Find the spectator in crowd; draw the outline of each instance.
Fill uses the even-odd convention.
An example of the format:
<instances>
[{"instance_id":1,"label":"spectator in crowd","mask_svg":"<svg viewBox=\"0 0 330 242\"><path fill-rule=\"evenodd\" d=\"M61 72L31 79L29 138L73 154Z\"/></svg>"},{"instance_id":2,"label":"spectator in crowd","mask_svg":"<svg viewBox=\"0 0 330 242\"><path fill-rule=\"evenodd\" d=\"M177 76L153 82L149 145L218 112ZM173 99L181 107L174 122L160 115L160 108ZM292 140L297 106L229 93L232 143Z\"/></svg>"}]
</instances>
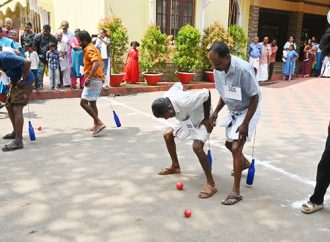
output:
<instances>
[{"instance_id":1,"label":"spectator in crowd","mask_svg":"<svg viewBox=\"0 0 330 242\"><path fill-rule=\"evenodd\" d=\"M128 53L125 66L125 73L124 80L128 83L135 83L139 81L139 60L138 62L139 54L139 50L136 48L138 48L140 44L136 41L134 41L130 43L131 48Z\"/></svg>"},{"instance_id":2,"label":"spectator in crowd","mask_svg":"<svg viewBox=\"0 0 330 242\"><path fill-rule=\"evenodd\" d=\"M9 37L9 33L12 29L13 30L17 33L17 38L14 40L17 42L19 42L19 31L16 29L14 29L12 28L13 22L11 18L7 17L4 22L4 27L2 28L4 36L7 37Z\"/></svg>"},{"instance_id":3,"label":"spectator in crowd","mask_svg":"<svg viewBox=\"0 0 330 242\"><path fill-rule=\"evenodd\" d=\"M57 40L55 36L50 33L51 29L50 25L47 24L43 26L43 32L38 34L35 36L33 44L34 48L38 54L40 61L38 67L38 76L36 80L37 84L36 83L37 90L39 90L43 88L43 83L44 73L47 66L46 54L49 49L49 43L54 42L57 46Z\"/></svg>"},{"instance_id":4,"label":"spectator in crowd","mask_svg":"<svg viewBox=\"0 0 330 242\"><path fill-rule=\"evenodd\" d=\"M0 69L0 81L2 85L2 90L0 90L0 94L4 95L5 93L6 97L10 89L10 82L9 78L4 71ZM0 45L0 51L11 53L16 55L16 54L13 48L9 47L4 47ZM4 107L5 105L6 104L0 101L0 109ZM1 27L0 30L2 30Z\"/></svg>"},{"instance_id":5,"label":"spectator in crowd","mask_svg":"<svg viewBox=\"0 0 330 242\"><path fill-rule=\"evenodd\" d=\"M261 45L259 42L259 37L257 36L254 37L254 42L250 44L248 52L249 54L249 62L253 67L256 75L258 74L259 68L259 58L261 55L262 46Z\"/></svg>"},{"instance_id":6,"label":"spectator in crowd","mask_svg":"<svg viewBox=\"0 0 330 242\"><path fill-rule=\"evenodd\" d=\"M297 47L295 43L294 44L294 40L293 36L290 36L288 40L285 44L283 48L284 50L288 50L290 45L293 45L295 50L297 49Z\"/></svg>"},{"instance_id":7,"label":"spectator in crowd","mask_svg":"<svg viewBox=\"0 0 330 242\"><path fill-rule=\"evenodd\" d=\"M93 136L97 135L104 130L106 126L104 124L100 119L98 115L98 111L96 103L102 89L102 84L104 81L104 76L102 70L102 58L100 53L95 46L91 42L91 37L87 31L77 32L77 37L80 45L84 50L84 75L86 79L84 88L81 97L81 107L92 117L94 122L93 127L89 130L93 132Z\"/></svg>"},{"instance_id":8,"label":"spectator in crowd","mask_svg":"<svg viewBox=\"0 0 330 242\"><path fill-rule=\"evenodd\" d=\"M267 81L269 76L268 74L268 70L270 61L270 57L272 53L271 50L271 46L268 44L269 40L269 39L266 35L263 40L262 45L261 54L259 58L259 62L260 64L258 73L257 78L258 81Z\"/></svg>"},{"instance_id":9,"label":"spectator in crowd","mask_svg":"<svg viewBox=\"0 0 330 242\"><path fill-rule=\"evenodd\" d=\"M60 54L57 49L57 43L51 42L49 44L49 49L46 54L46 59L48 62L48 66L50 78L50 86L51 90L57 90L58 82L59 84L60 74L60 70L59 72L60 64Z\"/></svg>"},{"instance_id":10,"label":"spectator in crowd","mask_svg":"<svg viewBox=\"0 0 330 242\"><path fill-rule=\"evenodd\" d=\"M39 57L36 51L33 50L32 45L31 43L26 43L25 45L26 53L25 51L25 56L27 60L31 61L31 70L34 75L36 81L38 71ZM36 83L35 85L35 89L37 89Z\"/></svg>"},{"instance_id":11,"label":"spectator in crowd","mask_svg":"<svg viewBox=\"0 0 330 242\"><path fill-rule=\"evenodd\" d=\"M63 35L62 30L58 30L56 33L56 37L58 41L57 49L60 54L60 80L59 87L70 87L70 61L68 47L69 47L66 42L67 41L63 40Z\"/></svg>"},{"instance_id":12,"label":"spectator in crowd","mask_svg":"<svg viewBox=\"0 0 330 242\"><path fill-rule=\"evenodd\" d=\"M3 31L0 27L0 46L4 47L8 47L13 49L14 51L15 47L15 44L13 40L9 38L5 37L4 36Z\"/></svg>"},{"instance_id":13,"label":"spectator in crowd","mask_svg":"<svg viewBox=\"0 0 330 242\"><path fill-rule=\"evenodd\" d=\"M269 68L269 75L268 80L271 80L272 78L274 67L276 60L276 56L278 49L277 42L278 41L274 39L271 43L271 52Z\"/></svg>"},{"instance_id":14,"label":"spectator in crowd","mask_svg":"<svg viewBox=\"0 0 330 242\"><path fill-rule=\"evenodd\" d=\"M71 87L70 72L70 68L72 64L71 53L72 55L71 50L70 41L74 36L74 35L69 29L69 22L65 20L61 22L62 37L62 41L66 43L66 46L67 54L63 56L63 61L61 61L64 66L65 64L65 71L64 69L61 73L61 82L63 82L63 87Z\"/></svg>"},{"instance_id":15,"label":"spectator in crowd","mask_svg":"<svg viewBox=\"0 0 330 242\"><path fill-rule=\"evenodd\" d=\"M21 36L21 45L23 49L25 49L25 45L28 43L32 45L33 45L33 41L35 36L35 34L32 30L32 23L28 21L28 22L25 23L25 28L23 34Z\"/></svg>"},{"instance_id":16,"label":"spectator in crowd","mask_svg":"<svg viewBox=\"0 0 330 242\"><path fill-rule=\"evenodd\" d=\"M61 26L62 32L63 38L62 36L62 41L63 41L67 44L67 48L69 49L70 41L70 39L74 37L74 34L70 31L69 30L69 25L68 21L62 21Z\"/></svg>"},{"instance_id":17,"label":"spectator in crowd","mask_svg":"<svg viewBox=\"0 0 330 242\"><path fill-rule=\"evenodd\" d=\"M320 48L319 47L319 42L318 44L315 37L312 37L312 47L315 57L315 63L313 63L313 76L319 76L321 71L323 61L324 57Z\"/></svg>"},{"instance_id":18,"label":"spectator in crowd","mask_svg":"<svg viewBox=\"0 0 330 242\"><path fill-rule=\"evenodd\" d=\"M107 33L105 29L101 29L95 44L96 46L99 50L101 54L102 58L103 68L103 72L105 77L106 83L106 88L110 87L109 86L110 65L110 48L111 40L107 37Z\"/></svg>"},{"instance_id":19,"label":"spectator in crowd","mask_svg":"<svg viewBox=\"0 0 330 242\"><path fill-rule=\"evenodd\" d=\"M84 65L83 61L84 55L83 49L80 45L77 38L77 35L80 31L80 29L76 29L75 32L75 36L70 40L71 54L72 63L71 68L71 87L76 90L77 82L77 78L80 78L80 89L84 89L85 79L83 73L83 69Z\"/></svg>"},{"instance_id":20,"label":"spectator in crowd","mask_svg":"<svg viewBox=\"0 0 330 242\"><path fill-rule=\"evenodd\" d=\"M283 80L285 80L288 78L289 82L293 77L295 72L295 62L298 57L298 55L296 51L294 49L294 44L290 45L288 50L286 52L286 56L282 58L284 58L284 60L282 70L283 76Z\"/></svg>"},{"instance_id":21,"label":"spectator in crowd","mask_svg":"<svg viewBox=\"0 0 330 242\"><path fill-rule=\"evenodd\" d=\"M314 54L313 50L312 41L311 39L308 39L308 41L305 47L304 48L304 58L300 66L299 75L299 76L304 77L308 77L311 75L312 69L312 65L314 61Z\"/></svg>"},{"instance_id":22,"label":"spectator in crowd","mask_svg":"<svg viewBox=\"0 0 330 242\"><path fill-rule=\"evenodd\" d=\"M321 77L330 77L330 27L323 36L320 42L319 48L320 48L323 55L326 56L323 62L323 63L321 71Z\"/></svg>"},{"instance_id":23,"label":"spectator in crowd","mask_svg":"<svg viewBox=\"0 0 330 242\"><path fill-rule=\"evenodd\" d=\"M20 56L24 57L24 52L19 42L16 42L17 37L17 33L13 30L10 30L8 38L12 39L14 42L14 48L15 54Z\"/></svg>"}]
</instances>

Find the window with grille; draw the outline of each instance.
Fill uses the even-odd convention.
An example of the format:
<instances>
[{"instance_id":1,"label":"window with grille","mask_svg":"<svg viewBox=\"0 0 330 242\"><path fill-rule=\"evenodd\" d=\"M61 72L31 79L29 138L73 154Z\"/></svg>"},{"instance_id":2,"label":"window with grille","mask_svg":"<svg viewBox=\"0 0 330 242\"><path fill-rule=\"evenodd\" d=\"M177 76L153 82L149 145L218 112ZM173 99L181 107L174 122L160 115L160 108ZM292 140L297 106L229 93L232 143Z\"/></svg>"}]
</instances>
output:
<instances>
[{"instance_id":1,"label":"window with grille","mask_svg":"<svg viewBox=\"0 0 330 242\"><path fill-rule=\"evenodd\" d=\"M195 0L156 0L156 19L157 23L160 27L162 32L167 34L176 35L180 28L187 24L194 26L194 18Z\"/></svg>"}]
</instances>

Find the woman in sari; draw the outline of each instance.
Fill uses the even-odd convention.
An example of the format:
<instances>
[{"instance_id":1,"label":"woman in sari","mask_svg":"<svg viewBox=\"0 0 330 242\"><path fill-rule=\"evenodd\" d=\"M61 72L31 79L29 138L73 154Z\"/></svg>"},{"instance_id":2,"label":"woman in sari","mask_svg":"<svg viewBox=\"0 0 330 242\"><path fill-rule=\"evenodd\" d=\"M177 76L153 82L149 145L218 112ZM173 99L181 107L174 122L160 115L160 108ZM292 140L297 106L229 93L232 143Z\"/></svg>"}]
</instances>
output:
<instances>
[{"instance_id":1,"label":"woman in sari","mask_svg":"<svg viewBox=\"0 0 330 242\"><path fill-rule=\"evenodd\" d=\"M314 61L314 53L311 39L308 39L307 45L304 48L304 59L300 67L299 76L304 77L308 77L311 75L312 69L312 65Z\"/></svg>"},{"instance_id":2,"label":"woman in sari","mask_svg":"<svg viewBox=\"0 0 330 242\"><path fill-rule=\"evenodd\" d=\"M76 29L74 33L76 33L74 37L70 39L71 58L72 60L71 73L71 88L76 89L77 82L77 78L80 78L80 89L83 89L85 82L84 74L83 72L83 68L84 64L83 63L83 59L84 55L83 50L79 43L77 39L77 33L80 32L80 29Z\"/></svg>"}]
</instances>

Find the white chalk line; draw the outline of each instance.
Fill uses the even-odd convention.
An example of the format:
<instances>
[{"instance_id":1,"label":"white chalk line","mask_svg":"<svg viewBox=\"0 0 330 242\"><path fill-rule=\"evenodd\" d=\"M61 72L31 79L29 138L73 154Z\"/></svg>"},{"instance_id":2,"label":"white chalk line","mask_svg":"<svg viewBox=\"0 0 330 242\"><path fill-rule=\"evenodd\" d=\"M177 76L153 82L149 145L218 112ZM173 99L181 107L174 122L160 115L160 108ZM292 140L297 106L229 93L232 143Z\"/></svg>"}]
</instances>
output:
<instances>
[{"instance_id":1,"label":"white chalk line","mask_svg":"<svg viewBox=\"0 0 330 242\"><path fill-rule=\"evenodd\" d=\"M282 168L272 165L270 161L262 161L255 158L254 158L257 165L260 165L271 170L281 174L293 180L304 184L313 187L315 186L316 182L312 180L295 174L290 172L286 171ZM145 112L132 107L120 102L115 101L111 101L114 103L119 106L121 106L131 110L144 116L150 118L168 126L172 126L174 125L166 120L157 118L152 115ZM226 150L226 148L222 145L216 142L211 142L211 145L217 147L221 149ZM304 200L296 201L292 203L291 202L291 207L295 208L298 203L301 205L306 199ZM325 201L330 199L330 196L325 196ZM246 156L247 158L252 159L252 157L247 155Z\"/></svg>"}]
</instances>

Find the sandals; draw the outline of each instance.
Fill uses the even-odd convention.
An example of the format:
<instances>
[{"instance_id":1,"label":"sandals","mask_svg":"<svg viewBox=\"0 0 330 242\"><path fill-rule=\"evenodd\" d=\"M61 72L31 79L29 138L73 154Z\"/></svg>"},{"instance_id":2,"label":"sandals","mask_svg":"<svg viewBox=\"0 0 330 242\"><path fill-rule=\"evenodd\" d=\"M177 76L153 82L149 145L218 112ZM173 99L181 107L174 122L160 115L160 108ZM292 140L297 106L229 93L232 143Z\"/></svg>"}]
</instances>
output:
<instances>
[{"instance_id":1,"label":"sandals","mask_svg":"<svg viewBox=\"0 0 330 242\"><path fill-rule=\"evenodd\" d=\"M233 205L242 200L244 198L240 195L237 196L233 195L228 195L226 199L221 202L224 205Z\"/></svg>"},{"instance_id":2,"label":"sandals","mask_svg":"<svg viewBox=\"0 0 330 242\"><path fill-rule=\"evenodd\" d=\"M317 205L319 204L315 204L309 201L305 203L304 203L301 208L301 212L306 213L304 214L309 214L315 212L324 208L324 205L323 204Z\"/></svg>"},{"instance_id":3,"label":"sandals","mask_svg":"<svg viewBox=\"0 0 330 242\"><path fill-rule=\"evenodd\" d=\"M203 199L212 197L217 191L217 189L215 187L208 184L207 185L203 187L202 191L199 193L198 197Z\"/></svg>"},{"instance_id":4,"label":"sandals","mask_svg":"<svg viewBox=\"0 0 330 242\"><path fill-rule=\"evenodd\" d=\"M177 174L181 173L181 172L180 168L178 168L168 167L163 169L157 174L160 175L166 175L173 174Z\"/></svg>"},{"instance_id":5,"label":"sandals","mask_svg":"<svg viewBox=\"0 0 330 242\"><path fill-rule=\"evenodd\" d=\"M5 152L12 151L20 149L23 149L24 147L23 142L19 143L17 140L14 140L14 141L8 144L3 147L2 146L2 151Z\"/></svg>"},{"instance_id":6,"label":"sandals","mask_svg":"<svg viewBox=\"0 0 330 242\"><path fill-rule=\"evenodd\" d=\"M96 130L93 132L93 135L94 137L99 135L101 132L102 131L107 127L104 125L102 126L94 129Z\"/></svg>"},{"instance_id":7,"label":"sandals","mask_svg":"<svg viewBox=\"0 0 330 242\"><path fill-rule=\"evenodd\" d=\"M9 133L4 136L3 135L3 139L15 139L16 135L15 131L14 131L10 133Z\"/></svg>"}]
</instances>

